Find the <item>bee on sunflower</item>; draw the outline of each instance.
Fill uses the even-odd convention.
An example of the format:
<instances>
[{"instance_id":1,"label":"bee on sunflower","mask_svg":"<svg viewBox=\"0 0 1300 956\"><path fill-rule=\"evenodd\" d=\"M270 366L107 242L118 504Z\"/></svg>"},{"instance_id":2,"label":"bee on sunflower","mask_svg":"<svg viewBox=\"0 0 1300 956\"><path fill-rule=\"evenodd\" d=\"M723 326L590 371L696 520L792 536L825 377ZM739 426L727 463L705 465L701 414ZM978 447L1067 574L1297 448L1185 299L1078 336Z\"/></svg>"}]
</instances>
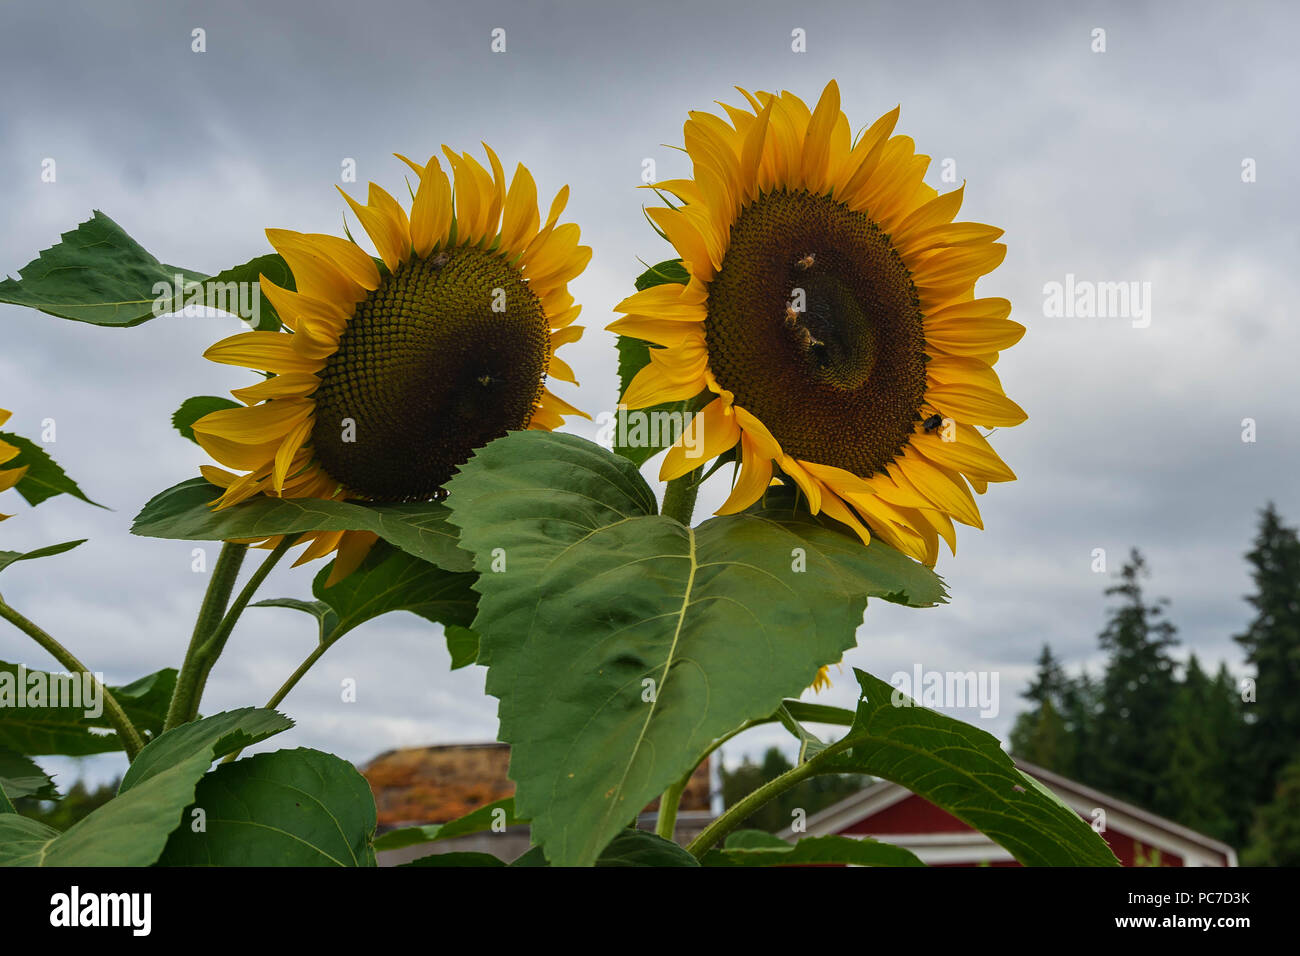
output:
<instances>
[{"instance_id":1,"label":"bee on sunflower","mask_svg":"<svg viewBox=\"0 0 1300 956\"><path fill-rule=\"evenodd\" d=\"M972 491L1015 478L977 426L1015 426L1027 417L1005 394L993 368L1000 352L1019 341L1025 328L1010 319L1007 299L974 297L975 281L1002 263L1001 228L955 220L965 187L940 195L923 181L930 157L916 154L912 138L892 134L900 111L890 111L853 141L833 79L813 110L793 94L742 91L749 109L723 105L726 117L693 111L684 127L684 146L693 163L693 177L652 184L681 201L647 213L677 251L690 281L654 286L623 300L610 330L651 343L650 361L629 384L622 402L632 409L709 394L694 443L679 441L665 456L659 478L672 481L731 449L737 454L737 479L719 514L740 512L758 500L778 474L798 486L811 508L847 525L869 544L873 532L890 545L933 567L941 538L955 550L954 522L983 527Z\"/></svg>"},{"instance_id":2,"label":"bee on sunflower","mask_svg":"<svg viewBox=\"0 0 1300 956\"><path fill-rule=\"evenodd\" d=\"M469 155L444 149L451 177L434 156L423 166L399 155L419 179L409 214L390 194L372 182L365 205L342 193L379 253L379 262L349 238L268 228L268 239L290 268L297 289L284 289L262 276L260 286L287 328L281 332L248 331L224 339L206 350L208 360L270 373L264 381L231 392L245 406L213 412L193 424L196 440L223 467L202 466L202 474L225 491L213 506L227 508L255 495L396 502L436 500L455 470L478 448L514 429L555 429L567 415L585 415L546 388L549 377L577 384L571 367L554 353L583 334L573 323L580 311L566 285L586 268L592 250L579 244L578 225L558 222L569 195L562 187L541 224L534 178L521 163L508 184L497 154L484 144L491 172ZM376 539L369 531L311 533L297 565L337 551L331 585L356 569ZM274 549L280 537L256 543Z\"/></svg>"}]
</instances>

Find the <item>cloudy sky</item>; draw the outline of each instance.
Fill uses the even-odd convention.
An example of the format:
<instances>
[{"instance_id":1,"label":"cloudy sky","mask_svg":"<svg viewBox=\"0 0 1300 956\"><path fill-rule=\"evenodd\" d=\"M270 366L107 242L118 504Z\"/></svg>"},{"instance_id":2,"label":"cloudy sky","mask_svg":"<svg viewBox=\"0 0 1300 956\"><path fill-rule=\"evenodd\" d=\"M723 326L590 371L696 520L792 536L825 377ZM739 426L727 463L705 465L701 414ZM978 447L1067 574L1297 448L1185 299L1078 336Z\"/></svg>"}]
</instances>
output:
<instances>
[{"instance_id":1,"label":"cloudy sky","mask_svg":"<svg viewBox=\"0 0 1300 956\"><path fill-rule=\"evenodd\" d=\"M594 412L616 401L613 337L601 330L641 267L671 254L642 218L641 163L651 157L662 179L689 174L678 145L687 111L738 99L732 88L789 89L811 101L833 76L854 129L901 103L900 129L936 160L927 181L944 191L943 160L967 186L963 217L1005 226L1010 254L979 292L1009 297L1029 334L997 367L1008 391L1031 415L993 440L1021 480L992 488L981 502L987 530L960 529L957 555L940 559L953 603L924 612L873 603L847 662L886 677L899 669L987 670L1001 677L1000 712L980 725L1005 734L1043 641L1073 666L1097 668L1106 576L1091 571L1093 549L1104 548L1113 572L1132 545L1144 549L1187 651L1241 668L1232 637L1248 620L1244 561L1258 508L1271 498L1292 522L1299 520L1295 301L1299 300L1294 104L1300 95L1292 45L1300 17L1284 4L1000 3L989 13L972 4L797 3L373 2L170 4L53 1L5 8L0 38L0 273L12 274L98 207L162 260L210 273L268 250L264 227L340 232L342 162L399 195L404 167L390 156L491 143L506 164L528 163L547 198L566 182L574 187L567 213L595 251L590 268L572 285L590 332L566 353L584 387L562 393ZM199 357L209 344L235 330L233 318L171 316L128 331L98 329L0 305L0 404L16 413L7 427L35 437L48 417L58 423L53 455L108 512L62 497L33 510L6 494L2 548L22 550L88 536L80 550L5 572L4 596L115 682L179 663L207 579L191 571L191 543L130 537L129 520L153 493L192 475L205 456L171 429L168 416L187 395L224 393L248 379ZM407 615L391 615L348 635L284 703L299 727L269 745L322 747L360 763L393 746L494 739L496 710L477 667L450 673L440 632ZM252 609L244 617L210 683L205 711L264 702L313 644L312 622L290 610ZM1044 286L1075 281L1150 283L1150 322L1048 315ZM263 596L306 596L314 568L274 572ZM53 664L16 630L0 630L0 659ZM63 775L113 776L119 758L47 762ZM821 700L850 707L855 695L848 671ZM781 737L756 733L727 749L730 761ZM358 702L340 702L340 681L357 679ZM492 29L505 29L506 53L490 51ZM806 53L790 50L793 30L806 31ZM206 52L191 51L194 29L206 30ZM1257 441L1241 441L1245 418L1256 421ZM56 182L41 181L44 160L55 160ZM1243 182L1243 161L1253 160L1257 181Z\"/></svg>"}]
</instances>

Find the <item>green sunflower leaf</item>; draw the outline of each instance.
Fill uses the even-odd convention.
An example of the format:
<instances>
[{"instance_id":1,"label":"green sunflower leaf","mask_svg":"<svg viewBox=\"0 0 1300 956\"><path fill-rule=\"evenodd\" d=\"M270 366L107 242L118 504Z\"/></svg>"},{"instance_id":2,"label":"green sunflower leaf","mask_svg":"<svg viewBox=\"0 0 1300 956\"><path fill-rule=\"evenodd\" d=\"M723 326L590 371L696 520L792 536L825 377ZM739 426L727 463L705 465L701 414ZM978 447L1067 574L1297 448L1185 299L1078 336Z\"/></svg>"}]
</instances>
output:
<instances>
[{"instance_id":1,"label":"green sunflower leaf","mask_svg":"<svg viewBox=\"0 0 1300 956\"><path fill-rule=\"evenodd\" d=\"M707 404L707 392L692 399L661 404L645 409L630 411L619 408L612 445L616 453L639 465L670 446L695 414ZM651 343L619 334L617 343L620 396L625 394L632 380L641 369L649 364ZM680 260L674 259L650 267L635 281L637 291L668 283L686 284L690 277Z\"/></svg>"},{"instance_id":2,"label":"green sunflower leaf","mask_svg":"<svg viewBox=\"0 0 1300 956\"><path fill-rule=\"evenodd\" d=\"M534 838L556 865L588 865L639 810L692 767L711 742L747 720L765 718L812 682L820 666L837 661L853 643L869 595L916 604L934 603L943 587L932 572L874 542L869 550L836 529L781 512L713 518L694 530L656 513L655 497L632 463L573 435L520 431L486 445L451 480L449 501L464 544L478 556L480 603L474 627L481 637L479 663L488 665L487 692L499 698L501 740L509 741L517 811L532 821Z\"/></svg>"},{"instance_id":3,"label":"green sunflower leaf","mask_svg":"<svg viewBox=\"0 0 1300 956\"><path fill-rule=\"evenodd\" d=\"M0 280L0 302L29 307L59 317L106 327L130 327L197 303L244 318L258 329L276 331L282 325L273 305L260 294L259 277L262 273L282 287L296 289L286 262L277 254L263 255L213 275L160 263L109 217L96 209L91 219L61 236L61 242L41 252L37 258L19 270L19 277Z\"/></svg>"},{"instance_id":4,"label":"green sunflower leaf","mask_svg":"<svg viewBox=\"0 0 1300 956\"><path fill-rule=\"evenodd\" d=\"M207 717L176 729L147 744L125 775L117 795L63 832L13 814L0 814L0 866L148 866L157 861L167 845L170 834L184 823L183 810L194 802L196 787L214 760L235 749L264 739L293 725L291 721L277 713L252 707Z\"/></svg>"},{"instance_id":5,"label":"green sunflower leaf","mask_svg":"<svg viewBox=\"0 0 1300 956\"><path fill-rule=\"evenodd\" d=\"M487 853L479 852L454 852L431 854L399 865L399 867L414 867L491 868L504 867L508 865L499 858Z\"/></svg>"},{"instance_id":6,"label":"green sunflower leaf","mask_svg":"<svg viewBox=\"0 0 1300 956\"><path fill-rule=\"evenodd\" d=\"M27 757L4 748L0 748L0 795L10 800L28 797L43 800L57 800L59 795L50 777L40 767Z\"/></svg>"},{"instance_id":7,"label":"green sunflower leaf","mask_svg":"<svg viewBox=\"0 0 1300 956\"><path fill-rule=\"evenodd\" d=\"M351 764L334 755L311 749L302 748L260 754L220 766L199 780L191 807L181 816L186 821L202 810L203 828L182 825L173 832L158 863L166 866L375 866L373 840L377 819L374 797L364 777Z\"/></svg>"},{"instance_id":8,"label":"green sunflower leaf","mask_svg":"<svg viewBox=\"0 0 1300 956\"><path fill-rule=\"evenodd\" d=\"M825 773L865 773L895 782L986 834L1026 866L1116 866L1118 862L1102 838L1075 812L1038 781L1017 769L996 738L980 729L922 707L880 679L855 668L862 694L853 724L844 737L818 758Z\"/></svg>"},{"instance_id":9,"label":"green sunflower leaf","mask_svg":"<svg viewBox=\"0 0 1300 956\"><path fill-rule=\"evenodd\" d=\"M362 623L391 611L408 611L431 622L443 624L448 632L447 640L455 668L457 657L465 657L463 632L473 622L478 596L471 588L476 576L472 573L447 571L381 541L376 544L359 567L344 579L331 587L326 584L333 567L332 563L323 568L313 581L313 593L318 600L310 602L284 598L256 602L254 607L287 607L311 614L318 621L320 644L329 646ZM458 632L454 637L450 632L454 626Z\"/></svg>"},{"instance_id":10,"label":"green sunflower leaf","mask_svg":"<svg viewBox=\"0 0 1300 956\"><path fill-rule=\"evenodd\" d=\"M135 518L131 532L143 536L185 540L209 540L252 539L307 532L359 530L370 531L407 552L450 571L469 571L473 566L469 555L458 548L455 528L448 523L448 507L436 502L377 504L305 498L278 498L260 495L226 509L214 510L211 506L221 491L200 477L182 482L152 498Z\"/></svg>"},{"instance_id":11,"label":"green sunflower leaf","mask_svg":"<svg viewBox=\"0 0 1300 956\"><path fill-rule=\"evenodd\" d=\"M224 270L205 282L205 289L217 294L214 298L224 295L226 304L238 303L238 308L228 307L222 310L239 315L258 331L279 331L283 323L270 299L261 294L260 277L264 275L278 286L292 291L296 290L295 281L286 261L278 254L266 254L254 258L245 263Z\"/></svg>"},{"instance_id":12,"label":"green sunflower leaf","mask_svg":"<svg viewBox=\"0 0 1300 956\"><path fill-rule=\"evenodd\" d=\"M19 561L32 560L64 553L77 547L89 539L81 539L44 547L28 552L0 551L0 572L10 565Z\"/></svg>"},{"instance_id":13,"label":"green sunflower leaf","mask_svg":"<svg viewBox=\"0 0 1300 956\"><path fill-rule=\"evenodd\" d=\"M250 606L255 607L276 607L292 609L311 615L318 623L318 644L325 645L332 643L332 635L338 624L338 616L328 604L319 600L308 601L294 598L273 598L255 602Z\"/></svg>"},{"instance_id":14,"label":"green sunflower leaf","mask_svg":"<svg viewBox=\"0 0 1300 956\"><path fill-rule=\"evenodd\" d=\"M479 636L471 629L454 625L447 625L445 629L445 637L452 660L450 669L455 670L476 663L479 651Z\"/></svg>"},{"instance_id":15,"label":"green sunflower leaf","mask_svg":"<svg viewBox=\"0 0 1300 956\"><path fill-rule=\"evenodd\" d=\"M835 835L805 838L792 845L769 833L751 830L735 832L727 838L724 849L709 851L701 861L704 866L750 867L816 865L897 866L920 867L926 865L910 851L900 847L866 838L862 839Z\"/></svg>"},{"instance_id":16,"label":"green sunflower leaf","mask_svg":"<svg viewBox=\"0 0 1300 956\"><path fill-rule=\"evenodd\" d=\"M68 494L96 507L104 508L104 506L90 499L50 456L43 447L24 437L0 431L0 439L18 448L20 453L2 465L5 470L26 466L28 470L14 487L30 505L35 506L59 494Z\"/></svg>"},{"instance_id":17,"label":"green sunflower leaf","mask_svg":"<svg viewBox=\"0 0 1300 956\"><path fill-rule=\"evenodd\" d=\"M796 486L775 486L744 513L776 524L794 535L816 541L820 548L835 555L838 566L851 566L855 572L877 582L895 581L899 587L896 592L871 594L892 602L917 607L932 606L947 602L948 594L942 578L931 569L876 539L867 547L850 529L822 513L815 516L800 506Z\"/></svg>"},{"instance_id":18,"label":"green sunflower leaf","mask_svg":"<svg viewBox=\"0 0 1300 956\"><path fill-rule=\"evenodd\" d=\"M496 825L507 827L528 822L514 817L514 798L510 797L483 806L461 817L443 824L435 824L398 828L387 832L375 839L374 846L376 851L394 850L425 843L487 831Z\"/></svg>"},{"instance_id":19,"label":"green sunflower leaf","mask_svg":"<svg viewBox=\"0 0 1300 956\"><path fill-rule=\"evenodd\" d=\"M102 712L92 717L86 716L90 701L83 696L85 685L79 678L75 692L68 676L30 669L22 665L0 661L0 746L22 754L79 756L123 750L116 733L104 733L112 726ZM166 668L125 685L108 688L139 731L152 736L160 735L177 674L175 668ZM40 675L36 681L44 688L60 687L61 706L54 706L52 701L43 699L39 705L26 703L31 699L25 691L20 698L26 706L20 706L19 684L28 687L31 674Z\"/></svg>"},{"instance_id":20,"label":"green sunflower leaf","mask_svg":"<svg viewBox=\"0 0 1300 956\"><path fill-rule=\"evenodd\" d=\"M7 278L0 282L0 302L29 307L55 316L101 326L132 327L165 312L159 310L160 296L170 295L179 274L181 283L205 280L204 274L160 263L106 215L96 209L91 219L61 236L61 242L41 252L37 258L19 270L19 279Z\"/></svg>"},{"instance_id":21,"label":"green sunflower leaf","mask_svg":"<svg viewBox=\"0 0 1300 956\"><path fill-rule=\"evenodd\" d=\"M613 839L596 860L596 867L699 867L699 863L694 857L678 844L646 831L629 829L625 827Z\"/></svg>"},{"instance_id":22,"label":"green sunflower leaf","mask_svg":"<svg viewBox=\"0 0 1300 956\"><path fill-rule=\"evenodd\" d=\"M604 849L594 863L595 867L696 867L701 864L680 846L653 833L624 827ZM426 867L469 866L495 867L506 865L496 857L486 853L451 853L432 854L401 865ZM514 867L546 867L550 865L540 847L534 846L508 866Z\"/></svg>"},{"instance_id":23,"label":"green sunflower leaf","mask_svg":"<svg viewBox=\"0 0 1300 956\"><path fill-rule=\"evenodd\" d=\"M184 400L172 417L172 424L182 436L197 444L192 427L194 423L211 412L241 407L239 403L232 400L215 396L195 396Z\"/></svg>"},{"instance_id":24,"label":"green sunflower leaf","mask_svg":"<svg viewBox=\"0 0 1300 956\"><path fill-rule=\"evenodd\" d=\"M673 259L664 261L649 267L635 280L635 287L637 291L643 291L648 288L664 284L674 283L684 285L690 282L690 274L680 259Z\"/></svg>"}]
</instances>

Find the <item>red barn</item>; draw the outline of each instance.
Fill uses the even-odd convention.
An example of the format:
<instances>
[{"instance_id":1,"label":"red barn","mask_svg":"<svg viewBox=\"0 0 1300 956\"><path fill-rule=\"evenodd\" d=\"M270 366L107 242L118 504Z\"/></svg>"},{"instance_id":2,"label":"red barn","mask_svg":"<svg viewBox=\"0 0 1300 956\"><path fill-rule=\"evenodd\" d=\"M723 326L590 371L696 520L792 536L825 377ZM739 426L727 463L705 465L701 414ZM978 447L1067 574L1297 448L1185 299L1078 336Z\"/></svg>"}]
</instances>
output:
<instances>
[{"instance_id":1,"label":"red barn","mask_svg":"<svg viewBox=\"0 0 1300 956\"><path fill-rule=\"evenodd\" d=\"M778 835L789 841L801 836L845 835L874 838L909 849L930 866L1019 866L1010 853L975 829L895 783L880 780L807 819L805 834L787 830ZM1190 866L1229 867L1238 865L1234 848L1159 816L1038 767L1017 760L1017 766L1052 790L1060 799L1096 827L1124 866Z\"/></svg>"}]
</instances>

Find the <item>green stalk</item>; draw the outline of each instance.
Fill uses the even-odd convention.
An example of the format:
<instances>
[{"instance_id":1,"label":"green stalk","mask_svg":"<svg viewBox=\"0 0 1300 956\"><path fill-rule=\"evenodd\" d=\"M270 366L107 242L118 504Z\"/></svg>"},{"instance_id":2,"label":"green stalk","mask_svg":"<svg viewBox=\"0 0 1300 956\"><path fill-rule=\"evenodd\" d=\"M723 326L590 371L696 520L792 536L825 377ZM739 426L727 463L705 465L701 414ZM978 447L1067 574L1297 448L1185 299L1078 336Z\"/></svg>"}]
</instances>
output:
<instances>
[{"instance_id":1,"label":"green stalk","mask_svg":"<svg viewBox=\"0 0 1300 956\"><path fill-rule=\"evenodd\" d=\"M196 719L201 700L208 676L220 655L241 614L269 573L297 541L299 535L285 535L249 579L215 629L201 644L195 654L197 662L196 675L187 710L182 719L182 723Z\"/></svg>"},{"instance_id":2,"label":"green stalk","mask_svg":"<svg viewBox=\"0 0 1300 956\"><path fill-rule=\"evenodd\" d=\"M686 849L699 860L706 852L765 803L806 779L820 773L818 758L813 758L763 785L735 804L706 828Z\"/></svg>"},{"instance_id":3,"label":"green stalk","mask_svg":"<svg viewBox=\"0 0 1300 956\"><path fill-rule=\"evenodd\" d=\"M661 514L674 519L690 528L700 483L701 469L697 469L670 481L666 485ZM694 766L685 777L668 787L661 796L656 831L659 836L672 841L681 796L694 770Z\"/></svg>"},{"instance_id":4,"label":"green stalk","mask_svg":"<svg viewBox=\"0 0 1300 956\"><path fill-rule=\"evenodd\" d=\"M661 795L655 833L666 840L673 840L680 801L685 788L694 772L693 767L690 772L680 780L670 785Z\"/></svg>"},{"instance_id":5,"label":"green stalk","mask_svg":"<svg viewBox=\"0 0 1300 956\"><path fill-rule=\"evenodd\" d=\"M88 674L101 695L107 719L118 733L129 761L133 761L144 745L141 735L109 690L70 652L48 633L10 606L0 596L0 616L31 637L48 652L69 672Z\"/></svg>"},{"instance_id":6,"label":"green stalk","mask_svg":"<svg viewBox=\"0 0 1300 956\"><path fill-rule=\"evenodd\" d=\"M170 730L187 720L186 714L190 712L190 702L199 673L200 662L197 655L209 634L217 627L225 612L249 545L226 542L223 546L216 565L213 569L177 681L164 724L164 731Z\"/></svg>"},{"instance_id":7,"label":"green stalk","mask_svg":"<svg viewBox=\"0 0 1300 956\"><path fill-rule=\"evenodd\" d=\"M320 642L298 667L285 681L264 706L268 709L275 709L291 691L301 679L332 645L334 640ZM224 757L223 762L228 763L237 759L242 752L241 748Z\"/></svg>"},{"instance_id":8,"label":"green stalk","mask_svg":"<svg viewBox=\"0 0 1300 956\"><path fill-rule=\"evenodd\" d=\"M771 717L747 721L727 734L714 740L701 757L681 779L669 787L661 797L656 829L656 834L668 840L673 840L680 801L686 787L700 764L724 744L746 730L773 721Z\"/></svg>"},{"instance_id":9,"label":"green stalk","mask_svg":"<svg viewBox=\"0 0 1300 956\"><path fill-rule=\"evenodd\" d=\"M696 469L667 483L661 513L665 516L673 518L690 528L700 484L701 469Z\"/></svg>"}]
</instances>

